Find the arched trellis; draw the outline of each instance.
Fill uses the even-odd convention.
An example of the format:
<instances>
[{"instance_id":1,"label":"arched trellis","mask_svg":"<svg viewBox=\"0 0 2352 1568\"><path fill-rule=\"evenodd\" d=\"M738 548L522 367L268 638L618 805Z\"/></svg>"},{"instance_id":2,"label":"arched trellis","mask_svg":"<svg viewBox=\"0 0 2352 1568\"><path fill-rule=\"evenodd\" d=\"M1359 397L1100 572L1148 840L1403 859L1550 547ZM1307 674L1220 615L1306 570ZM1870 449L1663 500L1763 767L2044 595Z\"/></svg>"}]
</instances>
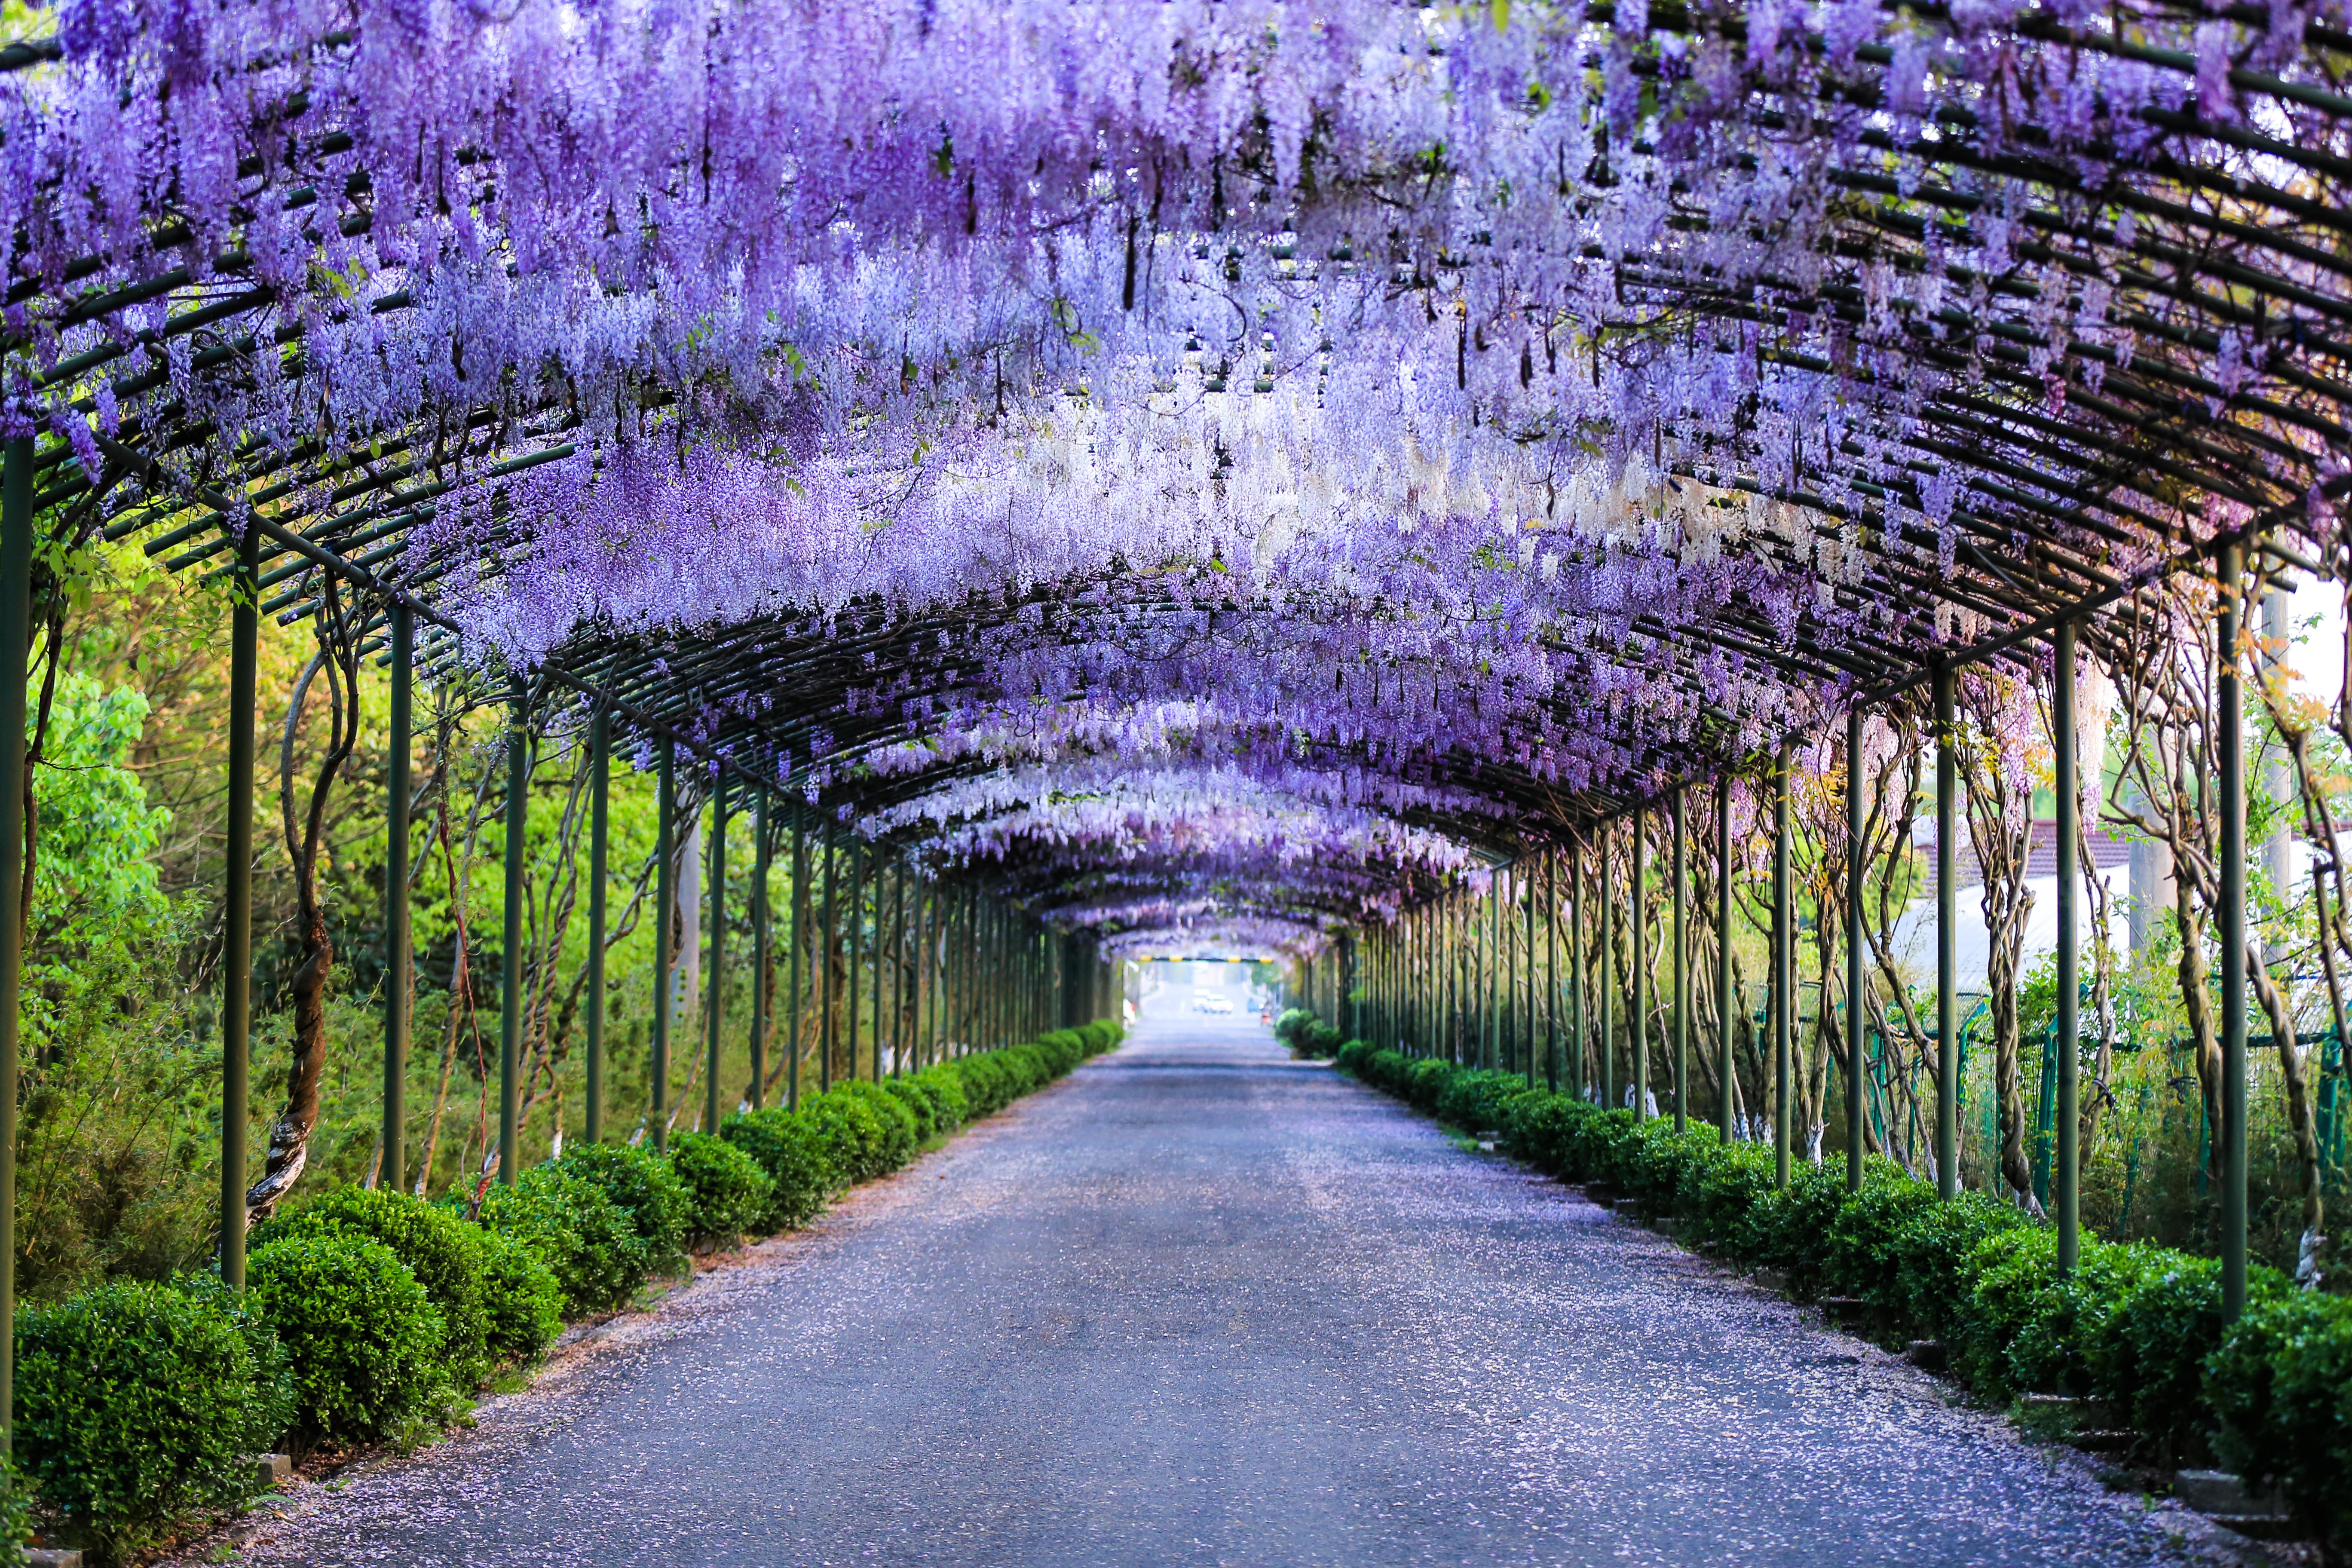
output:
<instances>
[{"instance_id":1,"label":"arched trellis","mask_svg":"<svg viewBox=\"0 0 2352 1568\"><path fill-rule=\"evenodd\" d=\"M1868 426L1776 454L1728 438L1753 412L1645 409L1660 496L1692 486L1669 541L1569 536L1559 569L1599 575L1634 557L1690 576L1709 569L1708 514L1743 517L1738 563L1702 617L1612 610L1607 641L1564 641L1555 651L1586 672L1641 668L1702 716L1671 742L1571 697L1528 701L1526 714L1581 771L1432 745L1409 760L1413 774L1479 800L1482 809L1395 813L1495 860L1530 860L1693 780L1755 767L1777 739L1710 702L1709 660L1736 659L1780 689L1829 693L1819 711L1867 710L1978 659L2026 659L2035 639L2053 639L2063 667L2084 616L2210 559L2234 595L2248 549L2304 570L2342 573L2328 506L2352 486L2323 459L2343 448L2341 213L2338 128L2352 104L2303 77L2225 59L2230 89L2285 117L2293 131L2157 94L2137 119L2170 138L2134 150L2105 130L2041 140L1949 100L1916 124L1870 118L1900 96L1901 41L1839 45L1819 31L1775 39L1797 64L1757 59L1746 16L1648 6L1637 29L1605 4L1585 12L1583 51L1635 79L1671 80L1666 36L1748 52L1751 132L1830 149L1812 275L1784 252L1747 276L1718 277L1694 238L1609 261L1618 315L1594 325L1581 351L1633 374L1706 337L1907 423L1890 465ZM528 558L532 519L484 505L457 552L419 542L445 510L592 451L593 420L561 393L448 402L358 440L264 441L221 431L185 381L248 377L257 354L303 353L303 326L278 311L290 290L160 211L148 253L20 270L8 293L54 336L104 323L110 340L29 368L11 391L56 398L103 427L10 442L0 577L0 710L18 722L35 518L144 544L175 569L228 570L247 595L236 636L249 649L258 614L302 615L330 574L372 597L395 688L485 661L439 605L454 580ZM615 743L706 759L726 790L813 792L827 816L868 818L995 765L975 755L890 771L869 763L908 732L907 700L990 702L1003 695L934 676L945 638L968 668L989 641L1087 645L1171 607L1165 587L1108 573L919 611L855 603L818 619L804 605L710 628L587 624L533 662L530 679L593 704L599 766ZM1370 866L1353 888L1276 870L1227 880L1221 908L1319 934L1428 900L1447 879L1405 863ZM1047 918L1102 905L1092 857L1027 845L953 867L954 883ZM2211 61L2031 14L2009 22L2017 44L2071 58L2117 58L2206 89ZM344 151L329 128L280 170L256 160L250 200L320 212L321 233L365 234L371 213L295 184ZM1704 237L1713 220L1696 194L1676 205L1671 153L1629 142L1592 189L1661 179L1675 234ZM1972 303L1885 311L1885 276L1937 276ZM2040 278L1948 260L1991 222L2030 237L2000 247ZM1128 899L1181 899L1199 868L1176 856L1138 868ZM1489 326L1559 302L1516 284L1482 301ZM2352 38L2307 21L2300 41L2321 75ZM9 72L68 64L53 43L0 51ZM1339 767L1406 769L1342 741L1313 757ZM678 390L652 379L632 388L639 416L676 406ZM2243 1057L2243 976L2224 973L2225 1009ZM0 839L15 853L17 788L0 772ZM14 952L0 947L0 1029L13 1029ZM1246 592L1227 605L1244 627L1280 636ZM394 291L366 305L393 328L417 302ZM2251 37L2275 18L2245 5L2221 14ZM1933 566L1901 539L1907 524L1949 555ZM97 507L131 480L142 494L110 521ZM1818 533L1841 529L1838 571L1822 569ZM2248 157L2298 171L2291 183L2250 176ZM1093 937L1123 934L1129 913L1079 927ZM1943 378L1924 394L1902 382L1910 366ZM1783 581L1818 592L1790 616ZM241 864L232 844L232 951ZM2077 288L2050 310L2053 278ZM1036 624L1022 612L1077 605Z\"/></svg>"}]
</instances>

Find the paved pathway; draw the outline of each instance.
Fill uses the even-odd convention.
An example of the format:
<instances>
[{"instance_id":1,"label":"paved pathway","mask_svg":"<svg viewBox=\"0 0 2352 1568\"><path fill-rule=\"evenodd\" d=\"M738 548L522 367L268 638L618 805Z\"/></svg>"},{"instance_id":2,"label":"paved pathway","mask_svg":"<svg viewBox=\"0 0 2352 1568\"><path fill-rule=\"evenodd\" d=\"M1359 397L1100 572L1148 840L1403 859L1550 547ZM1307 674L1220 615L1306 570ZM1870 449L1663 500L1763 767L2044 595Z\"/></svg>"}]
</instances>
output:
<instances>
[{"instance_id":1,"label":"paved pathway","mask_svg":"<svg viewBox=\"0 0 2352 1568\"><path fill-rule=\"evenodd\" d=\"M487 1405L481 1427L413 1458L370 1468L249 1543L244 1560L268 1563L792 1565L859 1563L965 1565L1548 1563L1905 1564L2221 1561L2229 1550L2180 1511L2105 1493L2073 1454L2021 1447L1997 1420L1951 1406L1938 1384L1502 1160L1460 1152L1431 1125L1320 1066L1288 1062L1253 1024L1162 1025L788 1238L569 1356L534 1391Z\"/></svg>"}]
</instances>

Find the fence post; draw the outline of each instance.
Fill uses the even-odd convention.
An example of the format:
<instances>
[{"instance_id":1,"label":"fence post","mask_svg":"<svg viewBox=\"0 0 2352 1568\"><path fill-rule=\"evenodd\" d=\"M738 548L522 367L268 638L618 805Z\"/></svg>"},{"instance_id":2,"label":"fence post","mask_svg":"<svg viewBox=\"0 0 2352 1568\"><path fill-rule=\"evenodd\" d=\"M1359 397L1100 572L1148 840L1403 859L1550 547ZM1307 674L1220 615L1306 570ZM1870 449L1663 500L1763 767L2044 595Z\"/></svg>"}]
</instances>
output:
<instances>
[{"instance_id":1,"label":"fence post","mask_svg":"<svg viewBox=\"0 0 2352 1568\"><path fill-rule=\"evenodd\" d=\"M1678 1135L1687 1130L1688 1018L1691 1003L1687 930L1685 786L1677 785L1670 796L1672 847L1671 865L1675 991L1674 1065L1675 1130Z\"/></svg>"},{"instance_id":2,"label":"fence post","mask_svg":"<svg viewBox=\"0 0 2352 1568\"><path fill-rule=\"evenodd\" d=\"M2221 958L2221 1126L2220 1133L2221 1253L2225 1315L2234 1321L2243 1310L2247 1294L2248 1232L2245 818L2242 742L2242 693L2239 665L2243 590L2243 547L2233 543L2221 549L2217 564L2221 590L2216 706L2220 841L2217 847L2220 892L2217 938Z\"/></svg>"},{"instance_id":3,"label":"fence post","mask_svg":"<svg viewBox=\"0 0 2352 1568\"><path fill-rule=\"evenodd\" d=\"M713 779L710 833L707 855L709 942L705 1008L706 1040L704 1132L716 1134L722 1109L719 1079L723 1039L723 1002L725 921L724 909L726 866L727 787L723 773Z\"/></svg>"},{"instance_id":4,"label":"fence post","mask_svg":"<svg viewBox=\"0 0 2352 1568\"><path fill-rule=\"evenodd\" d=\"M768 790L761 786L753 795L754 867L752 892L753 963L751 992L751 1024L750 1036L751 1074L750 1101L752 1110L763 1110L766 1076L766 1038L770 1025L771 899L772 854Z\"/></svg>"},{"instance_id":5,"label":"fence post","mask_svg":"<svg viewBox=\"0 0 2352 1568\"><path fill-rule=\"evenodd\" d=\"M34 555L33 440L28 437L8 440L0 458L0 1456L9 1452L13 1442L13 1402L16 1228L16 1172L23 946L26 920L22 896L26 703L31 633L30 582ZM235 1177L224 1180L224 1194L235 1194L237 1217L242 1218L241 1161ZM247 700L244 728L249 735L252 706Z\"/></svg>"},{"instance_id":6,"label":"fence post","mask_svg":"<svg viewBox=\"0 0 2352 1568\"><path fill-rule=\"evenodd\" d=\"M1950 666L1939 666L1935 676L1935 697L1937 734L1937 1051L1936 1158L1938 1194L1948 1201L1958 1192L1958 1046L1956 998L1957 956L1957 912L1954 862L1957 793L1955 740L1956 676Z\"/></svg>"},{"instance_id":7,"label":"fence post","mask_svg":"<svg viewBox=\"0 0 2352 1568\"><path fill-rule=\"evenodd\" d=\"M1731 781L1727 773L1717 781L1717 901L1719 1088L1718 1129L1720 1140L1727 1144L1735 1138L1734 1110L1736 1067L1733 1030L1735 1009L1732 956L1732 900L1730 889Z\"/></svg>"},{"instance_id":8,"label":"fence post","mask_svg":"<svg viewBox=\"0 0 2352 1568\"><path fill-rule=\"evenodd\" d=\"M1785 743L1774 764L1773 778L1774 824L1772 953L1771 957L1774 1073L1774 1142L1776 1186L1786 1187L1790 1174L1792 1121L1790 1061L1793 1032L1793 911L1790 858L1790 755Z\"/></svg>"},{"instance_id":9,"label":"fence post","mask_svg":"<svg viewBox=\"0 0 2352 1568\"><path fill-rule=\"evenodd\" d=\"M675 742L667 736L658 742L655 927L656 951L651 1048L648 1139L656 1152L665 1147L669 1036L672 1012L673 913L676 892L675 842L676 831Z\"/></svg>"},{"instance_id":10,"label":"fence post","mask_svg":"<svg viewBox=\"0 0 2352 1568\"><path fill-rule=\"evenodd\" d=\"M601 710L592 719L590 739L591 794L591 836L589 878L589 928L585 1009L586 1089L585 1134L589 1143L602 1141L604 1089L603 1079L605 973L608 914L606 891L609 826L610 714Z\"/></svg>"},{"instance_id":11,"label":"fence post","mask_svg":"<svg viewBox=\"0 0 2352 1568\"><path fill-rule=\"evenodd\" d=\"M241 1290L245 1282L246 1182L251 1008L252 846L255 754L254 725L257 679L259 528L249 524L238 542L232 626L227 816L226 824L222 1037L223 1087L221 1224L221 1274L228 1287ZM21 817L15 840L22 840Z\"/></svg>"},{"instance_id":12,"label":"fence post","mask_svg":"<svg viewBox=\"0 0 2352 1568\"><path fill-rule=\"evenodd\" d=\"M1847 1186L1850 1192L1860 1191L1864 1160L1864 885L1865 868L1864 848L1863 763L1864 715L1858 707L1849 713L1846 754L1847 861L1846 875L1846 1032Z\"/></svg>"},{"instance_id":13,"label":"fence post","mask_svg":"<svg viewBox=\"0 0 2352 1568\"><path fill-rule=\"evenodd\" d=\"M384 884L385 952L382 1129L377 1183L383 1189L401 1192L404 1185L404 1089L410 1027L410 929L408 901L414 618L410 606L397 602L390 607L390 671L388 726L387 837Z\"/></svg>"},{"instance_id":14,"label":"fence post","mask_svg":"<svg viewBox=\"0 0 2352 1568\"><path fill-rule=\"evenodd\" d=\"M528 686L519 672L511 678L507 742L507 782L502 925L499 1182L511 1186L519 1173L519 1068L522 1019L525 862L529 771Z\"/></svg>"},{"instance_id":15,"label":"fence post","mask_svg":"<svg viewBox=\"0 0 2352 1568\"><path fill-rule=\"evenodd\" d=\"M2056 1030L2051 1047L2057 1055L2056 1160L2053 1178L2057 1226L2057 1265L2061 1274L2070 1274L2077 1264L2079 1242L2078 1037L2079 1028L2078 876L2079 793L2075 700L2076 626L2069 620L2056 627L2053 705L2057 889Z\"/></svg>"}]
</instances>

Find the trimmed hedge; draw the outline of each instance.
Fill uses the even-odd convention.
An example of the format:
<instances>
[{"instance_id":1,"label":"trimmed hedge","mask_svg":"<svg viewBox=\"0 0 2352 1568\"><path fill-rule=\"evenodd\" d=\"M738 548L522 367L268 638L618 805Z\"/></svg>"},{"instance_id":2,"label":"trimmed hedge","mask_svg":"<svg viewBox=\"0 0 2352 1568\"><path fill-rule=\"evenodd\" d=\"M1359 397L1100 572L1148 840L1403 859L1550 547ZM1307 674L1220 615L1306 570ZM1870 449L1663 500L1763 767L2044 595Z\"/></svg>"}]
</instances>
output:
<instances>
[{"instance_id":1,"label":"trimmed hedge","mask_svg":"<svg viewBox=\"0 0 2352 1568\"><path fill-rule=\"evenodd\" d=\"M254 1229L243 1297L205 1279L102 1284L55 1305L28 1307L17 1319L17 1458L46 1516L111 1557L137 1549L191 1508L235 1505L259 1489L248 1456L282 1447L421 1440L448 1420L497 1364L535 1359L571 1320L625 1308L653 1269L677 1266L687 1240L717 1246L805 1224L838 1189L904 1166L924 1146L1118 1044L1119 1026L1104 1019L1011 1048L958 1058L885 1083L844 1082L793 1112L775 1108L729 1118L714 1134L681 1133L666 1154L616 1143L581 1145L483 1195L476 1221L456 1207L383 1189L341 1188ZM0 1542L27 1516L26 1491L0 1469Z\"/></svg>"},{"instance_id":2,"label":"trimmed hedge","mask_svg":"<svg viewBox=\"0 0 2352 1568\"><path fill-rule=\"evenodd\" d=\"M352 1231L323 1227L288 1234L256 1249L247 1262L247 1290L258 1314L283 1343L290 1363L295 1428L305 1440L366 1443L415 1436L448 1415L457 1400L446 1359L447 1326L417 1278L388 1246Z\"/></svg>"},{"instance_id":3,"label":"trimmed hedge","mask_svg":"<svg viewBox=\"0 0 2352 1568\"><path fill-rule=\"evenodd\" d=\"M1605 1186L1678 1220L1687 1244L1740 1264L1784 1270L1791 1292L1859 1298L1885 1340L1935 1339L1948 1346L1953 1371L1983 1398L2002 1403L2039 1391L2099 1398L2132 1423L2143 1460L2171 1466L2220 1458L2258 1488L2276 1483L2303 1524L2337 1551L2352 1545L2352 1302L2294 1292L2274 1269L2252 1269L2249 1309L2234 1325L2223 1322L2219 1264L2163 1247L2085 1242L2073 1275L2057 1275L2054 1231L1991 1197L1966 1192L1948 1203L1887 1160L1870 1161L1859 1192L1847 1193L1843 1165L1800 1165L1786 1188L1776 1187L1771 1151L1757 1144L1723 1144L1711 1128L1675 1134L1669 1118L1637 1122L1631 1112L1529 1087L1525 1080L1348 1041L1338 1063L1363 1081L1466 1130L1500 1131L1514 1155L1560 1179Z\"/></svg>"},{"instance_id":4,"label":"trimmed hedge","mask_svg":"<svg viewBox=\"0 0 2352 1568\"><path fill-rule=\"evenodd\" d=\"M753 1159L770 1180L768 1205L757 1227L772 1234L803 1225L818 1214L832 1193L844 1184L829 1158L825 1138L808 1113L772 1107L728 1118L720 1126L719 1135Z\"/></svg>"},{"instance_id":5,"label":"trimmed hedge","mask_svg":"<svg viewBox=\"0 0 2352 1568\"><path fill-rule=\"evenodd\" d=\"M665 1271L677 1268L684 1259L683 1248L693 1216L692 1198L667 1160L649 1150L627 1144L601 1142L577 1144L549 1163L554 1170L598 1187L629 1219L645 1248L648 1270Z\"/></svg>"},{"instance_id":6,"label":"trimmed hedge","mask_svg":"<svg viewBox=\"0 0 2352 1568\"><path fill-rule=\"evenodd\" d=\"M489 1374L493 1357L488 1342L490 1313L484 1289L480 1232L456 1211L392 1189L349 1187L330 1192L289 1215L267 1221L253 1231L251 1242L257 1249L286 1237L331 1231L371 1238L384 1245L421 1286L445 1327L440 1356L453 1385L462 1390L475 1387Z\"/></svg>"},{"instance_id":7,"label":"trimmed hedge","mask_svg":"<svg viewBox=\"0 0 2352 1568\"><path fill-rule=\"evenodd\" d=\"M651 1257L629 1214L614 1204L601 1186L570 1174L553 1165L541 1165L525 1173L513 1187L493 1186L484 1198L479 1217L485 1226L517 1237L548 1266L562 1292L565 1318L581 1318L621 1309L632 1300L647 1274Z\"/></svg>"},{"instance_id":8,"label":"trimmed hedge","mask_svg":"<svg viewBox=\"0 0 2352 1568\"><path fill-rule=\"evenodd\" d=\"M690 1205L687 1232L697 1247L723 1249L736 1245L746 1235L759 1229L772 1202L772 1182L754 1158L718 1133L686 1132L675 1139L668 1152L671 1167L688 1194Z\"/></svg>"},{"instance_id":9,"label":"trimmed hedge","mask_svg":"<svg viewBox=\"0 0 2352 1568\"><path fill-rule=\"evenodd\" d=\"M169 1283L110 1280L54 1305L28 1306L17 1321L15 1453L26 1477L37 1482L44 1507L109 1555L118 1557L147 1542L177 1514L194 1507L236 1505L258 1489L248 1455L272 1447L290 1418L293 1395L282 1349L250 1310L215 1281L186 1279Z\"/></svg>"}]
</instances>

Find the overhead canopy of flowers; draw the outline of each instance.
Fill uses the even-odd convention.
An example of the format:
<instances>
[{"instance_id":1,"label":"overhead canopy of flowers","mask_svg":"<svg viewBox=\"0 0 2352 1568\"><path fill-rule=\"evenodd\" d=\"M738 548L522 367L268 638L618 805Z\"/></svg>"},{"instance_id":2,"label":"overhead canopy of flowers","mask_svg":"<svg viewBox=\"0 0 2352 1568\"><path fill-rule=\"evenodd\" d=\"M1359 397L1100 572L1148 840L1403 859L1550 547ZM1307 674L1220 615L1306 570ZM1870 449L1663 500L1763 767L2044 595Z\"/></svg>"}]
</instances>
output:
<instances>
[{"instance_id":1,"label":"overhead canopy of flowers","mask_svg":"<svg viewBox=\"0 0 2352 1568\"><path fill-rule=\"evenodd\" d=\"M866 0L845 5L612 0L69 0L0 54L0 202L14 236L5 326L8 434L38 437L38 496L63 529L140 538L172 564L215 569L259 525L265 602L291 617L316 601L328 552L429 611L428 664L530 679L551 715L594 686L644 737L659 730L941 873L977 879L1124 951L1300 948L1905 689L1940 658L2027 660L2057 615L2115 602L2239 539L2345 579L2346 418L2352 39L2343 5L1609 4L1412 5L1358 0Z\"/></svg>"}]
</instances>

